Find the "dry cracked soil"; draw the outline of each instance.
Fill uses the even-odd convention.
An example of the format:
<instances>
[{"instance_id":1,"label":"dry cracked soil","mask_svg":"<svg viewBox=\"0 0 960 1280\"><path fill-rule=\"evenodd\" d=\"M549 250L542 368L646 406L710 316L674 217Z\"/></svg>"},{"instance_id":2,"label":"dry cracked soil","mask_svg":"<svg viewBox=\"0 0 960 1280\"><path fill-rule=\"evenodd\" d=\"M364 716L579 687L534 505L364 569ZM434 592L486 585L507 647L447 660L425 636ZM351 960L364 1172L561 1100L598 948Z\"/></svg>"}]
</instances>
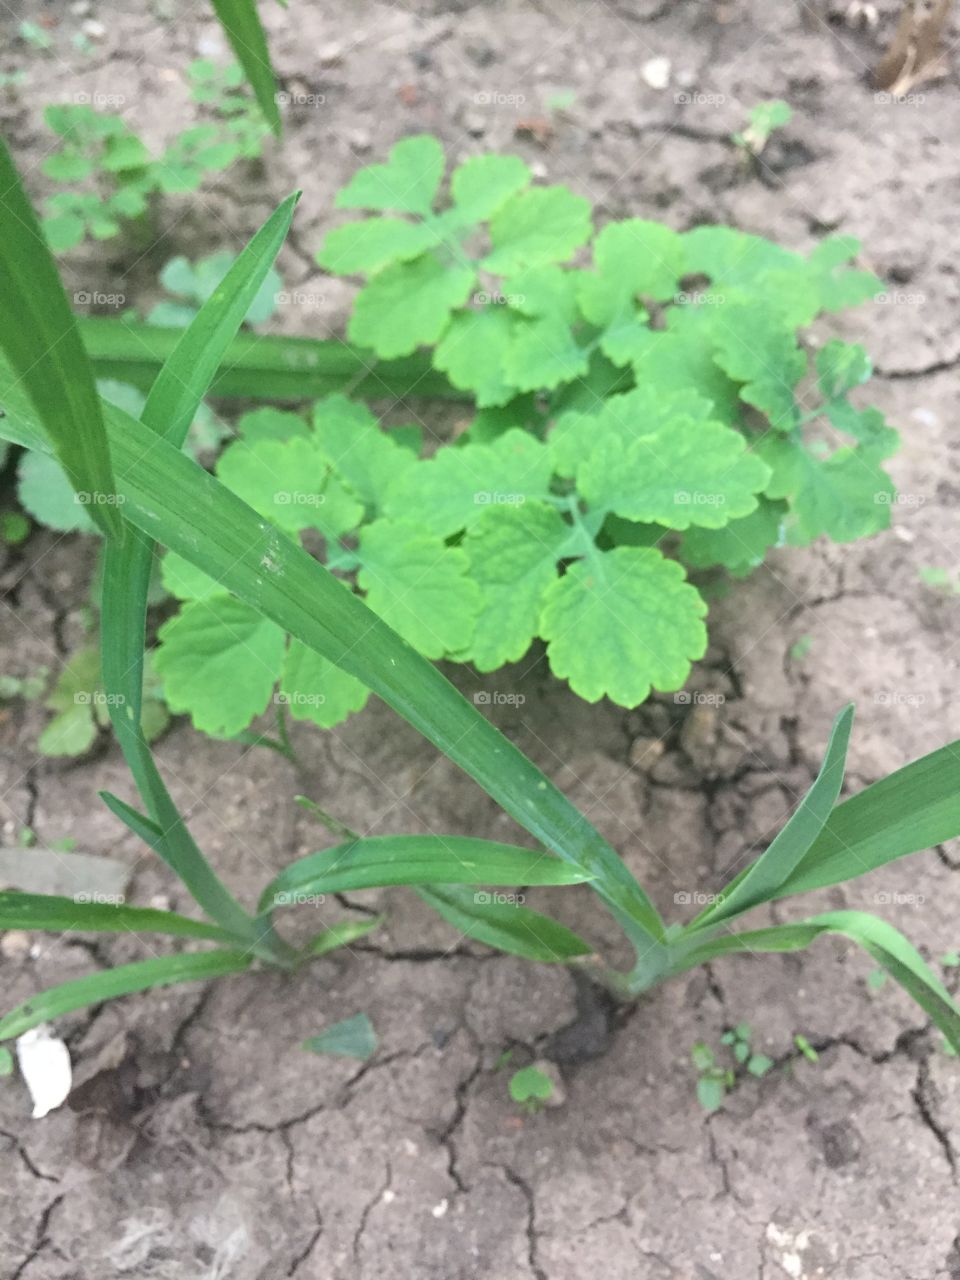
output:
<instances>
[{"instance_id":1,"label":"dry cracked soil","mask_svg":"<svg viewBox=\"0 0 960 1280\"><path fill-rule=\"evenodd\" d=\"M186 1280L584 1280L959 1280L960 1072L922 1016L847 945L825 941L803 956L728 959L618 1011L565 970L532 966L460 941L407 892L390 890L326 904L332 918L386 909L385 927L290 980L261 973L136 997L62 1019L79 1083L67 1106L36 1122L20 1082L0 1084L0 1275L11 1280ZM783 552L711 608L713 646L687 688L713 697L684 705L661 696L634 712L583 704L549 678L541 651L491 678L453 672L464 692L522 692L525 702L487 707L501 728L546 769L615 844L664 910L711 890L774 831L815 771L835 710L857 701L850 790L960 735L957 683L960 598L923 583L921 568L958 566L957 279L955 256L960 96L954 72L896 104L875 96L866 78L896 15L881 3L878 26L847 24L846 6L639 0L435 1L263 6L288 105L283 149L159 211L158 242L140 251L118 240L66 258L67 288L149 302L159 266L174 253L238 246L287 190L304 187L296 230L280 261L290 295L278 321L287 332L340 332L351 290L317 272L312 258L346 176L411 131L435 131L454 156L506 148L593 200L600 216L656 216L679 228L715 219L806 249L827 230L854 234L890 288L883 303L834 322L834 332L864 339L878 368L872 397L904 434L892 471L903 496L889 531L862 544ZM300 732L301 771L269 752L204 740L180 723L160 743L160 763L200 842L236 890L252 898L270 872L313 846L319 833L291 797L304 790L364 832L446 830L512 839L518 833L483 794L378 703L332 733ZM108 94L154 146L192 119L181 70L192 58L225 52L208 5L135 0L122 8L9 1L0 12L0 65L28 67L28 84L0 99L4 128L39 195L44 103ZM37 705L9 703L0 722L4 843L29 826L43 846L65 839L130 865L130 900L190 909L182 891L98 803L98 789L127 791L120 759L106 744L78 764L40 759L33 748L45 714ZM83 636L93 553L86 541L39 532L3 556L0 625L8 675L59 664ZM960 945L960 851L945 846L820 896L814 906L880 909L935 959ZM57 980L148 954L143 941L36 937L0 955L4 1007ZM690 1047L745 1019L776 1067L763 1079L744 1078L711 1117L697 1105ZM744 167L728 140L752 103L787 97L797 115L756 173ZM505 1051L515 1064L549 1056L563 1075L564 1104L525 1116L507 1098ZM303 1037L363 1009L374 1021L380 1049L364 1064L303 1053ZM601 941L609 931L585 891L539 894L559 915ZM12 39L22 18L49 26L53 50L26 54ZM669 59L667 88L646 83L650 59ZM94 47L83 56L71 39L85 28ZM796 1046L798 1032L819 1052L813 1063Z\"/></svg>"}]
</instances>

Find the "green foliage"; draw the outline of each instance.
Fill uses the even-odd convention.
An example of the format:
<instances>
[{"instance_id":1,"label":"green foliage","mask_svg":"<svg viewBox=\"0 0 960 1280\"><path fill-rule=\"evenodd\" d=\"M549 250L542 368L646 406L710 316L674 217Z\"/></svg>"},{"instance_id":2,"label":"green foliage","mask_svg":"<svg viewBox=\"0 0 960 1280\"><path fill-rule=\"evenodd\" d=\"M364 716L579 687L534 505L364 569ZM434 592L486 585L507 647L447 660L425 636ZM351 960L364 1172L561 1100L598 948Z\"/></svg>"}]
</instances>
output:
<instances>
[{"instance_id":1,"label":"green foliage","mask_svg":"<svg viewBox=\"0 0 960 1280\"><path fill-rule=\"evenodd\" d=\"M795 1046L808 1061L816 1065L819 1061L819 1053L810 1043L808 1039L803 1035L797 1032L794 1037Z\"/></svg>"},{"instance_id":2,"label":"green foliage","mask_svg":"<svg viewBox=\"0 0 960 1280\"><path fill-rule=\"evenodd\" d=\"M513 1072L508 1086L511 1099L526 1112L533 1114L540 1110L554 1094L554 1083L548 1074L534 1066L528 1066Z\"/></svg>"},{"instance_id":3,"label":"green foliage","mask_svg":"<svg viewBox=\"0 0 960 1280\"><path fill-rule=\"evenodd\" d=\"M234 261L234 255L227 250L211 254L192 262L182 255L168 260L160 274L160 282L164 290L176 301L161 301L153 306L146 316L149 323L174 328L185 328L195 317L199 309L213 294ZM254 326L266 323L276 311L277 296L284 284L277 270L271 268L246 315L245 323Z\"/></svg>"},{"instance_id":4,"label":"green foliage","mask_svg":"<svg viewBox=\"0 0 960 1280\"><path fill-rule=\"evenodd\" d=\"M217 469L219 479L262 514L315 548L326 564L425 656L468 662L483 672L522 658L537 637L545 641L551 669L584 698L636 706L654 689L678 690L707 646L706 601L687 573L719 568L741 577L762 563L771 548L826 536L851 541L888 525L893 488L881 465L898 441L876 410L854 408L847 397L871 375L863 348L833 340L809 357L797 334L820 313L871 296L878 282L846 267L857 246L846 240L825 241L808 259L728 228L703 226L685 234L636 217L607 225L592 241L592 268L567 265L592 235L588 203L562 187L531 187L528 167L515 156L472 157L454 170L443 199L444 155L436 139L423 135L400 141L387 160L360 170L336 199L338 207L371 212L328 233L317 259L330 272L367 274L347 330L351 339L389 361L431 344L434 367L477 403L478 415L466 435L423 458L405 447L361 405L338 395L319 402L308 419L265 409L246 415ZM255 698L228 714L179 700L200 728L246 725L267 703L270 678L295 695L273 650ZM299 689L304 716L328 726L363 698L338 696L331 670L316 670L314 686ZM227 664L216 692L205 678L195 684L222 708L233 699ZM823 435L837 438L833 453L820 448ZM177 665L197 661L184 644Z\"/></svg>"},{"instance_id":5,"label":"green foliage","mask_svg":"<svg viewBox=\"0 0 960 1280\"><path fill-rule=\"evenodd\" d=\"M396 144L387 161L360 170L337 198L337 206L372 214L331 230L317 257L327 271L366 274L348 329L350 338L388 361L432 344L434 367L475 400L479 413L467 435L424 458L409 452L360 405L334 395L315 406L311 421L265 410L240 420L240 437L217 466L222 481L292 535L324 535L323 559L377 612L426 656L454 658L486 671L522 657L537 636L546 641L550 666L582 696L636 706L652 689L677 690L706 646L705 602L685 571L715 568L741 577L761 563L771 548L827 536L849 541L886 527L894 489L881 465L898 441L877 411L854 409L847 396L870 376L870 362L858 345L830 341L810 361L796 334L820 313L867 298L878 288L874 277L845 267L858 246L847 240L827 241L809 259L726 228L703 227L684 234L638 218L608 225L594 238L592 269L566 265L591 237L589 207L563 187L533 187L524 162L509 156L474 156L455 169L443 199L444 156L436 139L421 135ZM335 697L317 723L334 724ZM208 709L193 717L200 727L213 723ZM821 448L823 433L838 440L833 452ZM582 394L596 378L600 394ZM256 704L264 704L267 671Z\"/></svg>"},{"instance_id":6,"label":"green foliage","mask_svg":"<svg viewBox=\"0 0 960 1280\"><path fill-rule=\"evenodd\" d=\"M378 1041L374 1028L368 1016L364 1012L330 1026L317 1035L309 1038L303 1042L303 1048L314 1053L345 1057L366 1061L376 1052Z\"/></svg>"},{"instance_id":7,"label":"green foliage","mask_svg":"<svg viewBox=\"0 0 960 1280\"><path fill-rule=\"evenodd\" d=\"M697 1073L697 1097L703 1109L710 1114L721 1107L727 1093L733 1090L744 1073L762 1079L776 1064L768 1056L754 1051L751 1045L752 1031L748 1023L740 1023L721 1034L720 1043L729 1055L727 1062L720 1061L712 1048L704 1042L698 1042L691 1048L691 1059Z\"/></svg>"},{"instance_id":8,"label":"green foliage","mask_svg":"<svg viewBox=\"0 0 960 1280\"><path fill-rule=\"evenodd\" d=\"M235 65L223 69L203 60L193 63L188 70L194 100L205 107L209 119L175 136L161 154L154 156L120 116L98 112L86 104L51 105L43 112L46 124L60 140L60 145L46 156L42 166L44 174L61 188L47 200L43 227L49 243L56 253L66 251L88 238L103 240L119 234L123 223L144 217L153 193L174 194L195 192L209 173L220 172L242 158L257 158L269 129L256 104L242 92L243 72Z\"/></svg>"},{"instance_id":9,"label":"green foliage","mask_svg":"<svg viewBox=\"0 0 960 1280\"><path fill-rule=\"evenodd\" d=\"M427 542L463 612L470 607L469 543L500 506L558 514L568 543L552 554L557 577L545 588L562 620L570 609L588 642L595 556L624 576L632 608L640 608L633 574L657 597L651 642L667 651L675 638L664 620L664 593L688 618L697 614L679 561L663 559L671 589L649 537L648 521L620 513L636 495L621 491L607 454L611 438L626 457L645 436L661 442L658 414L676 415L681 442L692 421L709 423L703 439L724 458L732 506L750 489L751 421L735 417L722 380L768 392L758 369L739 364L720 341L722 361L689 358L701 320L650 331L679 342L681 359L655 366L676 384L648 387L644 421L634 421L642 382L620 394L628 407L584 426L590 403L568 395L564 425L530 419L537 407L521 400L519 424L488 415L478 436L454 447L479 467L472 506L461 465L416 457L408 430L391 437L361 408L341 398L321 405L311 425L297 414L258 411L210 475L182 450L186 432L288 231L295 197L276 209L169 352L138 418L103 400L74 423L60 404L68 372L93 391L92 373L82 348L72 347L46 395L21 373L46 351L44 321L72 322L41 235L18 235L26 207L11 168L12 200L0 200L0 282L4 304L23 302L24 325L0 327L0 429L15 443L50 455L71 428L87 434L70 480L79 490L94 468L116 477L116 512L104 525L103 670L110 720L146 812L106 792L109 810L169 865L209 920L97 902L80 914L88 932L118 932L139 925L215 943L212 950L167 955L110 968L36 993L0 1020L0 1041L81 1007L160 985L242 973L258 961L288 971L376 926L375 918L329 924L299 949L277 934L273 916L282 905L273 882L256 915L241 907L193 841L156 768L142 724L144 622L155 539L179 557L169 575L191 594L162 661L184 701L199 700L204 716L241 719L264 700L296 641L301 667L309 654L375 693L473 778L536 842L530 850L442 835L362 838L341 828L345 843L300 860L276 878L312 894L408 883L462 936L540 961L579 962L622 995L634 996L667 978L730 954L799 951L829 933L857 944L916 1001L956 1049L960 1044L960 1007L914 947L888 923L856 911L835 911L784 924L736 932L730 923L758 906L852 878L960 834L960 757L952 743L839 803L852 711L840 712L818 778L778 837L690 922L667 924L617 853L549 780L380 615L389 614L420 645L459 645L460 618L430 596L410 618L409 594L428 591ZM717 277L732 292L766 268L780 273L770 301L770 325L834 304L857 284L823 283L849 250L816 254L798 268L767 246L745 267L727 236L705 228L686 264L715 255ZM636 952L632 970L609 970L587 941L524 905L523 896L475 890L500 878L508 885L585 883L608 906ZM539 229L526 217L497 234L493 251L519 255L537 272L545 238L569 249L574 206L551 197ZM706 1045L694 1051L704 1105L717 1106L738 1067L761 1076L770 1062L750 1049L748 1029L737 1027L726 1044L735 1065L724 1068ZM426 207L438 183L433 147L419 144L417 178L394 196L395 168L359 186L361 201ZM70 911L62 897L4 895L0 914L59 932ZM864 372L860 356L832 353L819 371L830 406ZM538 275L517 309L521 328L552 297L569 316L569 295L553 274ZM205 635L227 619L266 668L241 668ZM230 665L241 695L232 705L216 706L207 672L188 665L191 651L211 673ZM407 514L396 494L435 484L440 466L452 468L432 499ZM336 577L292 537L304 531L325 545ZM523 502L495 502L483 481L517 484ZM484 202L483 184L462 183L463 208L448 224ZM498 213L523 196L499 167ZM650 483L639 499L661 516L664 486ZM716 369L691 389L677 378L710 363ZM796 444L797 420L764 426ZM591 359L592 386L611 386ZM542 1081L524 1091L526 1102L543 1096ZM712 424L745 437L739 449ZM813 1059L817 1052L798 1034L796 1048ZM687 523L712 533L716 519L692 520ZM856 420L875 443L877 422ZM637 309L626 327L644 328ZM804 279L821 302L804 298Z\"/></svg>"},{"instance_id":10,"label":"green foliage","mask_svg":"<svg viewBox=\"0 0 960 1280\"><path fill-rule=\"evenodd\" d=\"M40 735L37 746L42 755L56 757L81 755L92 746L100 730L109 724L110 695L105 690L101 679L99 650L95 646L79 650L71 655L43 704L55 713ZM162 733L169 723L169 717L152 664L148 664L144 681L143 730L149 742Z\"/></svg>"},{"instance_id":11,"label":"green foliage","mask_svg":"<svg viewBox=\"0 0 960 1280\"><path fill-rule=\"evenodd\" d=\"M790 123L793 117L792 108L784 100L771 100L758 103L748 112L748 123L744 130L731 136L737 146L754 155L759 155L774 132Z\"/></svg>"}]
</instances>

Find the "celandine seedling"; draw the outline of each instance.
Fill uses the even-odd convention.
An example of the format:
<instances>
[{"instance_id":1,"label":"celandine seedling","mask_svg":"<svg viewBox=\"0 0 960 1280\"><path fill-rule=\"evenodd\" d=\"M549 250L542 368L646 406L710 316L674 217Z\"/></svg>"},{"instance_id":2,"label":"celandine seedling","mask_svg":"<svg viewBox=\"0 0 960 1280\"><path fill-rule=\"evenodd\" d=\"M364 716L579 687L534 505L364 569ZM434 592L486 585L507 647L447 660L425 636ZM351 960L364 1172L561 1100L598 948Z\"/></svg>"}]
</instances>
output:
<instances>
[{"instance_id":1,"label":"celandine seedling","mask_svg":"<svg viewBox=\"0 0 960 1280\"><path fill-rule=\"evenodd\" d=\"M466 433L424 455L423 433L413 428L384 430L366 406L340 394L322 399L306 414L263 407L245 415L216 468L219 479L259 513L310 547L335 574L425 657L459 660L484 673L521 658L537 636L546 642L549 666L583 698L636 706L654 689L678 690L707 645L706 600L694 580L708 570L745 576L775 547L829 537L845 542L887 527L895 491L882 465L899 440L876 409L853 407L848 396L871 376L863 348L833 340L811 353L797 337L818 315L867 299L879 289L875 276L846 266L859 247L846 237L826 240L807 258L728 228L706 226L684 233L639 218L610 223L594 236L588 203L565 188L530 186L530 171L518 157L478 155L454 169L442 208L443 153L437 140L423 135L397 144L386 163L363 168L337 197L338 206L374 212L328 233L318 257L327 270L369 276L356 300L347 335L375 358L396 363L432 346L431 364L477 407ZM363 706L366 690L229 596L226 586L170 557L163 580L185 605L161 632L158 665L172 706L218 737L239 734L273 702L326 728ZM309 365L328 352L284 347L288 362ZM592 242L589 265L566 265Z\"/></svg>"},{"instance_id":2,"label":"celandine seedling","mask_svg":"<svg viewBox=\"0 0 960 1280\"><path fill-rule=\"evenodd\" d=\"M60 138L60 145L43 160L42 172L63 188L47 199L43 227L50 246L60 253L74 247L87 238L103 241L119 234L124 223L144 218L154 194L174 195L196 191L208 174L224 171L239 159L258 157L269 129L258 106L241 91L244 76L237 64L222 70L207 61L194 62L188 71L194 100L205 106L210 118L176 135L161 154L154 156L120 115L100 112L87 104L49 105L44 112L45 123Z\"/></svg>"},{"instance_id":3,"label":"celandine seedling","mask_svg":"<svg viewBox=\"0 0 960 1280\"><path fill-rule=\"evenodd\" d=\"M110 719L143 807L104 792L109 809L167 862L200 907L203 920L157 910L19 893L0 894L0 925L54 931L155 932L211 946L118 966L41 992L0 1019L0 1040L10 1039L61 1013L150 986L240 972L257 963L289 970L376 927L376 920L330 922L301 948L286 942L274 919L282 908L349 890L406 883L461 933L515 955L548 962L583 962L615 991L628 998L726 953L795 952L831 932L855 941L916 1000L954 1046L960 1045L960 1009L914 947L891 924L857 911L831 912L785 924L743 930L732 927L753 908L842 882L960 834L960 754L953 743L839 803L853 708L838 715L818 778L779 834L759 857L743 868L693 921L667 923L614 850L553 784L382 617L291 538L181 450L187 430L287 232L296 198L284 202L251 241L164 361L138 418L97 397L91 368L38 225L5 149L0 148L0 302L19 322L0 327L0 426L9 440L57 456L76 491L91 496L91 515L103 533L102 672ZM534 838L534 849L443 834L362 838L350 833L332 847L295 861L275 876L252 911L235 898L192 839L157 770L142 728L144 623L154 540L179 556L184 573L204 574L217 586L218 612L241 606L263 622L246 624L250 642L268 654L282 648L286 634L302 649L302 662L318 664L317 688L328 665L376 693L473 778ZM505 894L479 893L477 885L526 886L586 883L601 897L633 946L634 960L628 971L612 971L586 939ZM428 600L420 605L424 625L443 607Z\"/></svg>"}]
</instances>

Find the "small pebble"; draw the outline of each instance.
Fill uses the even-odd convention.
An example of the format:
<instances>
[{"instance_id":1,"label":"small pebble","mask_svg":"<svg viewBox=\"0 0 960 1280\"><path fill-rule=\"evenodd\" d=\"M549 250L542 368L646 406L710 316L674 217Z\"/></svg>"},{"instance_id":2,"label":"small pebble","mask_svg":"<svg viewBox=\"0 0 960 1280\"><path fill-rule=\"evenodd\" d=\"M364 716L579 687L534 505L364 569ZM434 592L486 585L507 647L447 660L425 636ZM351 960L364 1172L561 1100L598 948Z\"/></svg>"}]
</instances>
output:
<instances>
[{"instance_id":1,"label":"small pebble","mask_svg":"<svg viewBox=\"0 0 960 1280\"><path fill-rule=\"evenodd\" d=\"M669 59L661 56L653 58L644 63L641 68L641 76L645 83L652 88L661 90L667 88L670 82L671 70L671 63Z\"/></svg>"},{"instance_id":2,"label":"small pebble","mask_svg":"<svg viewBox=\"0 0 960 1280\"><path fill-rule=\"evenodd\" d=\"M0 953L4 958L12 960L20 960L25 958L29 955L31 947L31 937L26 931L14 929L4 932L0 937Z\"/></svg>"}]
</instances>

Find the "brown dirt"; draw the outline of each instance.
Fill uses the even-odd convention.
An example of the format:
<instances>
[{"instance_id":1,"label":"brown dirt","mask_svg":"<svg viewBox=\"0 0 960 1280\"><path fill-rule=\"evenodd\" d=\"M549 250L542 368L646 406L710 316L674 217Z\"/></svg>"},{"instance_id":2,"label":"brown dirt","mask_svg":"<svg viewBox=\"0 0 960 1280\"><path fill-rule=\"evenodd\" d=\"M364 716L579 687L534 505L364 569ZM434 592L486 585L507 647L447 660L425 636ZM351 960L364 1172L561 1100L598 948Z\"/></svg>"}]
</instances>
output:
<instances>
[{"instance_id":1,"label":"brown dirt","mask_svg":"<svg viewBox=\"0 0 960 1280\"><path fill-rule=\"evenodd\" d=\"M387 928L292 980L259 974L127 1000L61 1021L84 1085L68 1107L34 1123L20 1083L0 1086L3 1169L0 1274L22 1280L85 1280L92 1276L461 1280L747 1280L956 1280L960 1275L960 1075L916 1009L889 987L868 988L869 961L829 941L803 957L734 960L670 984L615 1020L566 974L464 946L409 894L389 891L333 906L334 916L387 904ZM957 278L953 261L960 103L955 77L921 89L912 105L878 102L864 80L894 17L887 3L879 31L852 31L813 5L606 2L330 4L263 6L284 88L326 100L287 114L287 142L260 167L160 210L160 239L136 264L118 242L73 256L65 272L71 287L145 298L170 253L239 244L286 190L305 187L296 232L281 261L288 284L322 299L286 308L280 322L293 333L336 331L350 293L311 266L337 188L354 168L412 130L435 130L455 156L508 147L593 199L601 216L655 215L680 228L707 214L802 249L827 228L856 234L890 285L890 302L842 319L838 331L864 337L881 370L873 398L904 431L894 475L904 495L891 531L862 545L787 552L713 608L713 649L689 686L727 695L714 714L659 698L635 713L585 705L550 681L540 653L484 682L457 672L462 688L524 689L526 705L492 712L615 843L666 910L679 894L711 890L774 830L812 775L837 706L857 701L851 786L960 735L956 689L958 601L920 584L920 566L956 567L960 519L956 481ZM333 733L301 732L304 773L268 753L205 741L180 725L161 744L161 764L201 843L237 890L252 899L270 871L313 846L318 834L290 798L303 789L364 831L442 829L509 837L512 827L483 795L378 704ZM177 70L220 40L207 6L135 2L125 14L93 6L107 33L85 60L69 44L82 19L61 8L53 56L27 55L30 84L0 108L22 163L41 159L41 105L80 92L124 95L127 117L154 143L184 124L191 110ZM98 788L128 790L114 750L72 767L34 758L39 709L10 707L0 724L4 842L29 825L44 844L71 835L82 849L127 859L136 902L160 893L185 910L184 894L95 801ZM81 634L90 548L41 533L2 567L7 671L57 664ZM879 909L936 956L957 946L957 852L944 848L820 896L829 905ZM741 1085L709 1120L695 1100L689 1046L745 1018L778 1069ZM28 960L0 959L4 1006L90 967L146 955L142 941L61 942L38 936ZM761 178L742 172L725 140L755 100L786 96L798 113ZM562 1063L566 1104L531 1118L517 1116L496 1060L509 1047L518 1063L547 1052ZM380 1052L364 1066L303 1054L304 1036L362 1009L380 1034ZM543 115L543 96L568 88L578 95L544 147L514 134L519 117ZM582 893L541 896L592 937L606 936L592 899ZM674 83L651 90L639 70L651 56L670 57ZM55 11L32 1L4 9L0 31ZM676 91L715 95L714 105L674 105ZM821 1050L814 1066L793 1045L799 1031ZM804 635L808 656L789 656Z\"/></svg>"}]
</instances>

